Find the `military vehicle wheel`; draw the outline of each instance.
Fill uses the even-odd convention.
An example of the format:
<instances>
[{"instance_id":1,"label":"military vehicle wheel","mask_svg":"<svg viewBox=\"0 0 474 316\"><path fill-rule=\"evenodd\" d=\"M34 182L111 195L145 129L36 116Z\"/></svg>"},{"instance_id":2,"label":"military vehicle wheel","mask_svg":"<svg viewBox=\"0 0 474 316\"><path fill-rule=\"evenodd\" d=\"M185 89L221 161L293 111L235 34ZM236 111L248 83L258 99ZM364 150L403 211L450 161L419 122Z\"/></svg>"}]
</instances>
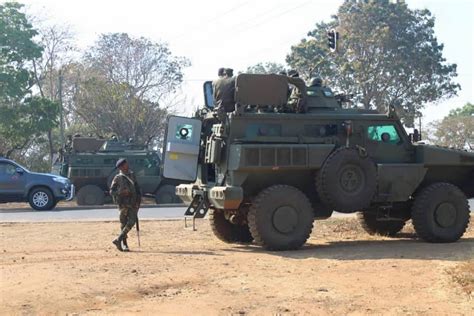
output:
<instances>
[{"instance_id":1,"label":"military vehicle wheel","mask_svg":"<svg viewBox=\"0 0 474 316\"><path fill-rule=\"evenodd\" d=\"M392 237L396 235L400 231L401 231L404 226L406 222L403 220L397 220L383 221L377 220L377 215L373 213L365 212L359 212L357 215L362 227L365 231L371 235L377 234L383 236L388 236Z\"/></svg>"},{"instance_id":2,"label":"military vehicle wheel","mask_svg":"<svg viewBox=\"0 0 474 316\"><path fill-rule=\"evenodd\" d=\"M160 187L157 192L156 191L155 198L156 204L169 204L182 203L182 200L176 195L175 190L175 186L169 185L163 185L165 186Z\"/></svg>"},{"instance_id":3,"label":"military vehicle wheel","mask_svg":"<svg viewBox=\"0 0 474 316\"><path fill-rule=\"evenodd\" d=\"M44 210L49 210L53 209L56 205L56 202L51 190L45 187L39 187L30 191L30 192L28 196L28 200L30 205L33 209L41 211Z\"/></svg>"},{"instance_id":4,"label":"military vehicle wheel","mask_svg":"<svg viewBox=\"0 0 474 316\"><path fill-rule=\"evenodd\" d=\"M332 153L326 160L316 177L316 187L323 202L337 211L345 213L350 213L361 209L365 209L369 205L375 194L377 186L377 173L376 166L370 158L361 156L358 150L351 148L339 148Z\"/></svg>"},{"instance_id":5,"label":"military vehicle wheel","mask_svg":"<svg viewBox=\"0 0 474 316\"><path fill-rule=\"evenodd\" d=\"M257 243L270 250L290 250L300 248L308 239L313 227L314 213L309 200L306 195L296 188L288 185L274 185L263 190L257 195L249 211L248 220L251 233Z\"/></svg>"},{"instance_id":6,"label":"military vehicle wheel","mask_svg":"<svg viewBox=\"0 0 474 316\"><path fill-rule=\"evenodd\" d=\"M416 195L412 210L412 219L415 230L419 237L428 242L437 242L441 243L458 241L464 233L469 223L470 215L468 200L462 191L457 187L449 183L435 183L428 186L422 190Z\"/></svg>"},{"instance_id":7,"label":"military vehicle wheel","mask_svg":"<svg viewBox=\"0 0 474 316\"><path fill-rule=\"evenodd\" d=\"M210 209L209 215L209 219L212 230L215 236L220 240L227 243L250 243L254 240L250 232L248 224L245 219L235 224L230 222L226 217L225 210L219 209Z\"/></svg>"},{"instance_id":8,"label":"military vehicle wheel","mask_svg":"<svg viewBox=\"0 0 474 316\"><path fill-rule=\"evenodd\" d=\"M102 189L95 185L86 185L79 190L77 194L77 204L80 205L104 205L105 195Z\"/></svg>"}]
</instances>

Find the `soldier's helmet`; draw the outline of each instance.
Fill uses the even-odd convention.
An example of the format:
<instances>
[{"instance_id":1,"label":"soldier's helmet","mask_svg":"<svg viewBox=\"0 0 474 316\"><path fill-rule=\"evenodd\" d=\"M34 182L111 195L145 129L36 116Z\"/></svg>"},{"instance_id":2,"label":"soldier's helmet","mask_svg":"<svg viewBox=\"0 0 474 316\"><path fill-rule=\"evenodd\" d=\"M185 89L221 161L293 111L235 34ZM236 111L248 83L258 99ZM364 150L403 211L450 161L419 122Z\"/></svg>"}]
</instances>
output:
<instances>
[{"instance_id":1,"label":"soldier's helmet","mask_svg":"<svg viewBox=\"0 0 474 316\"><path fill-rule=\"evenodd\" d=\"M229 77L233 77L233 69L229 68L225 68L224 73L225 75Z\"/></svg>"},{"instance_id":2,"label":"soldier's helmet","mask_svg":"<svg viewBox=\"0 0 474 316\"><path fill-rule=\"evenodd\" d=\"M312 78L310 81L310 82L309 86L322 86L322 79L317 77L316 78Z\"/></svg>"},{"instance_id":3,"label":"soldier's helmet","mask_svg":"<svg viewBox=\"0 0 474 316\"><path fill-rule=\"evenodd\" d=\"M299 73L295 70L293 69L289 71L288 74L289 77L295 77L295 78L299 77Z\"/></svg>"},{"instance_id":4,"label":"soldier's helmet","mask_svg":"<svg viewBox=\"0 0 474 316\"><path fill-rule=\"evenodd\" d=\"M225 68L222 67L218 69L218 76L220 77L224 76Z\"/></svg>"},{"instance_id":5,"label":"soldier's helmet","mask_svg":"<svg viewBox=\"0 0 474 316\"><path fill-rule=\"evenodd\" d=\"M121 158L117 160L116 164L116 168L118 168L122 165L128 161L124 158Z\"/></svg>"}]
</instances>

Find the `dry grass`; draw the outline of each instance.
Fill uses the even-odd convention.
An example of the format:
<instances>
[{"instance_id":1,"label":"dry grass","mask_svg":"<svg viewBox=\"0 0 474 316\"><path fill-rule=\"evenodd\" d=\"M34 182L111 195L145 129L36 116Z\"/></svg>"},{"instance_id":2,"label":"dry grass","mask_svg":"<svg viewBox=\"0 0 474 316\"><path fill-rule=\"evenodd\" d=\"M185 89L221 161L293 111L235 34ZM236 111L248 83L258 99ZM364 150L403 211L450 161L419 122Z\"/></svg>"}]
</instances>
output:
<instances>
[{"instance_id":1,"label":"dry grass","mask_svg":"<svg viewBox=\"0 0 474 316\"><path fill-rule=\"evenodd\" d=\"M459 284L465 293L466 292L472 299L474 295L474 259L465 262L458 265L454 268L449 271L449 273L455 282Z\"/></svg>"}]
</instances>

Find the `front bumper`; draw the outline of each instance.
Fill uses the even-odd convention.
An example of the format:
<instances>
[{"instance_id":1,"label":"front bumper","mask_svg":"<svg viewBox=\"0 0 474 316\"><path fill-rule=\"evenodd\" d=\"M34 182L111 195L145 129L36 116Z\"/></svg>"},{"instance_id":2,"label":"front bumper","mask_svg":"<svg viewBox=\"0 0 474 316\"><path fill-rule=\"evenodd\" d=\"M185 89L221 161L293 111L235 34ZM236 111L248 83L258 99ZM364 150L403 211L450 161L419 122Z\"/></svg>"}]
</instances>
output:
<instances>
[{"instance_id":1,"label":"front bumper","mask_svg":"<svg viewBox=\"0 0 474 316\"><path fill-rule=\"evenodd\" d=\"M70 184L70 185L58 187L54 190L55 192L56 199L59 200L71 201L74 197L75 195L75 186L72 184Z\"/></svg>"},{"instance_id":2,"label":"front bumper","mask_svg":"<svg viewBox=\"0 0 474 316\"><path fill-rule=\"evenodd\" d=\"M64 200L69 201L70 201L74 198L75 194L75 186L72 184L71 183L68 194L66 195L66 199Z\"/></svg>"},{"instance_id":3,"label":"front bumper","mask_svg":"<svg viewBox=\"0 0 474 316\"><path fill-rule=\"evenodd\" d=\"M209 187L200 185L192 184L182 184L176 187L176 195L180 197L186 204L191 204L193 198L197 195L203 195L208 201L210 206L217 209L238 209L240 205L243 200L243 191L241 187L229 186L217 186Z\"/></svg>"}]
</instances>

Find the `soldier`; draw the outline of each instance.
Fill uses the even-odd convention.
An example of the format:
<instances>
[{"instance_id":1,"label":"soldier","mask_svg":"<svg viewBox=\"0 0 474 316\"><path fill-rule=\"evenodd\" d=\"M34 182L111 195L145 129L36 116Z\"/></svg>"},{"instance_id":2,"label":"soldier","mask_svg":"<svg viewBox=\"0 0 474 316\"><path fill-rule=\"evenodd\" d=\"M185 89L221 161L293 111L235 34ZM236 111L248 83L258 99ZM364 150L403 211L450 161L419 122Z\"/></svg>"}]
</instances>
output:
<instances>
[{"instance_id":1,"label":"soldier","mask_svg":"<svg viewBox=\"0 0 474 316\"><path fill-rule=\"evenodd\" d=\"M303 81L296 72L296 75L288 76L288 83L292 85L291 93L288 102L288 104L293 111L299 113L303 113L307 111L306 102L306 93L307 89L304 81Z\"/></svg>"},{"instance_id":2,"label":"soldier","mask_svg":"<svg viewBox=\"0 0 474 316\"><path fill-rule=\"evenodd\" d=\"M225 68L224 71L224 77L228 78L232 78L233 76L233 69L229 68Z\"/></svg>"},{"instance_id":3,"label":"soldier","mask_svg":"<svg viewBox=\"0 0 474 316\"><path fill-rule=\"evenodd\" d=\"M325 108L334 108L341 107L337 101L334 97L334 95L329 87L323 86L323 82L321 78L316 77L311 79L306 93L307 97L307 107L310 108L322 107Z\"/></svg>"},{"instance_id":4,"label":"soldier","mask_svg":"<svg viewBox=\"0 0 474 316\"><path fill-rule=\"evenodd\" d=\"M218 69L218 77L220 78L224 77L225 68L222 67Z\"/></svg>"},{"instance_id":5,"label":"soldier","mask_svg":"<svg viewBox=\"0 0 474 316\"><path fill-rule=\"evenodd\" d=\"M127 234L134 226L137 220L137 215L141 201L141 191L134 174L129 168L128 161L124 158L122 158L117 161L116 166L120 171L114 178L111 185L110 193L115 203L118 204L120 213L121 232L117 238L113 242L119 251L129 251L127 240Z\"/></svg>"},{"instance_id":6,"label":"soldier","mask_svg":"<svg viewBox=\"0 0 474 316\"><path fill-rule=\"evenodd\" d=\"M235 95L235 78L233 78L233 70L229 68L225 68L224 72L224 76L220 78L213 82L213 92L214 102L216 106L216 110L221 113L232 112L235 108L234 93Z\"/></svg>"},{"instance_id":7,"label":"soldier","mask_svg":"<svg viewBox=\"0 0 474 316\"><path fill-rule=\"evenodd\" d=\"M314 78L311 78L310 82L309 87L322 87L322 79L318 77Z\"/></svg>"}]
</instances>

